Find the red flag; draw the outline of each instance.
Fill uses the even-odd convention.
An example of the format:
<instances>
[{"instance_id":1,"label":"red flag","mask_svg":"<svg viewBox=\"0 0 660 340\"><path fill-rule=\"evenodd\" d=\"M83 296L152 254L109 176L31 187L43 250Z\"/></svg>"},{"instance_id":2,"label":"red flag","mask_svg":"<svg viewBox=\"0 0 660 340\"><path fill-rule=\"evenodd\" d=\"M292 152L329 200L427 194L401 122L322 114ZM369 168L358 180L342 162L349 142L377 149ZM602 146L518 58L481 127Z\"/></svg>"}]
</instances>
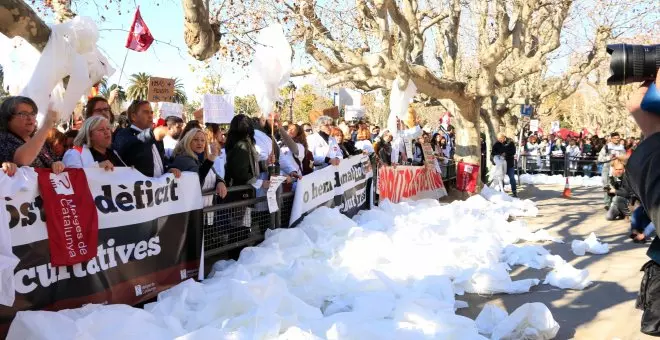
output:
<instances>
[{"instance_id":1,"label":"red flag","mask_svg":"<svg viewBox=\"0 0 660 340\"><path fill-rule=\"evenodd\" d=\"M154 38L151 34L146 24L142 18L138 7L134 17L134 20L131 26L128 37L127 36L126 48L139 52L142 52L147 50L153 42Z\"/></svg>"},{"instance_id":2,"label":"red flag","mask_svg":"<svg viewBox=\"0 0 660 340\"><path fill-rule=\"evenodd\" d=\"M66 169L66 171L56 175L49 169L37 169L39 187L44 203L44 211L48 217L46 222L51 261L52 266L63 266L72 265L89 260L97 256L98 234L98 217L95 204L88 186L87 180L83 169Z\"/></svg>"}]
</instances>

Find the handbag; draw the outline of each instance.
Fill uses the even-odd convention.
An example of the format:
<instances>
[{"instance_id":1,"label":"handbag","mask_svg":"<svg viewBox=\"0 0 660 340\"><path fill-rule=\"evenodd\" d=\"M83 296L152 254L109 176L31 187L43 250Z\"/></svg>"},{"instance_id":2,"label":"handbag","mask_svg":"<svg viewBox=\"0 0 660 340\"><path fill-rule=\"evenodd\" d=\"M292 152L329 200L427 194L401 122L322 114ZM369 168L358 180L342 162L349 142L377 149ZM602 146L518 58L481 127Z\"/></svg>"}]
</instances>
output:
<instances>
[{"instance_id":1,"label":"handbag","mask_svg":"<svg viewBox=\"0 0 660 340\"><path fill-rule=\"evenodd\" d=\"M643 310L640 328L640 331L645 334L653 336L660 336L660 265L651 260L646 263L641 269L644 273L641 283L639 294L636 303L636 308Z\"/></svg>"}]
</instances>

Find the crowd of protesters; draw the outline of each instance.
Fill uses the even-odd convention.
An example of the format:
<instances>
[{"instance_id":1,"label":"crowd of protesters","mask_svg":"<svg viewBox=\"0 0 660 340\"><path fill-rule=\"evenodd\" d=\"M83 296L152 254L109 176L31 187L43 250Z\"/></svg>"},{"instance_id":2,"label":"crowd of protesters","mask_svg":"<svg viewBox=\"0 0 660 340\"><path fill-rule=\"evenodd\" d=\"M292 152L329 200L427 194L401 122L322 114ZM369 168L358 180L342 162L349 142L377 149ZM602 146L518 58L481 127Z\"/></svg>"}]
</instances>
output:
<instances>
[{"instance_id":1,"label":"crowd of protesters","mask_svg":"<svg viewBox=\"0 0 660 340\"><path fill-rule=\"evenodd\" d=\"M195 120L185 121L180 117L172 116L155 119L152 103L142 100L134 100L119 116L112 113L111 104L117 94L113 93L108 100L102 97L89 97L82 115L62 124L56 112L48 111L41 126L37 127L37 106L30 98L17 96L6 98L0 108L0 162L6 173L13 175L18 165L50 169L57 174L67 168L99 167L111 171L116 167L129 166L150 177L157 177L169 172L177 177L184 171L198 172L203 191L214 190L222 200L226 195L229 186L253 185L257 197L264 195L269 185L269 176L276 175L286 176L285 190L293 190L296 181L305 175L329 165L338 165L342 159L359 154L372 155L381 165L422 165L425 161L422 143L430 143L438 160L446 165L454 154L454 130L451 126L434 131L422 129L420 123L398 121L397 131L390 131L362 120L339 121L324 115L312 123L280 121L279 113L272 113L258 118L237 114L228 126L201 122L203 115L201 109L195 112Z\"/></svg>"}]
</instances>

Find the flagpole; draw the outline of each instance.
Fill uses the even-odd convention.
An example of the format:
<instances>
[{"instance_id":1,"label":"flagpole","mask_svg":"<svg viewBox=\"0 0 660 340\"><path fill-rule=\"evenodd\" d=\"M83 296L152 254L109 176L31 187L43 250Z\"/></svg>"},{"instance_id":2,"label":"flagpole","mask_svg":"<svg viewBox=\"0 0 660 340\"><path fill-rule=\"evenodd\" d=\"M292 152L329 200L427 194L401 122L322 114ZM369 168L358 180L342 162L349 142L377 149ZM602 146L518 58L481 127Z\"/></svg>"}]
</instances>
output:
<instances>
[{"instance_id":1,"label":"flagpole","mask_svg":"<svg viewBox=\"0 0 660 340\"><path fill-rule=\"evenodd\" d=\"M122 66L121 67L118 83L117 81L118 88L120 85L121 79L123 74L123 70L126 62L129 51L128 47L126 53Z\"/></svg>"}]
</instances>

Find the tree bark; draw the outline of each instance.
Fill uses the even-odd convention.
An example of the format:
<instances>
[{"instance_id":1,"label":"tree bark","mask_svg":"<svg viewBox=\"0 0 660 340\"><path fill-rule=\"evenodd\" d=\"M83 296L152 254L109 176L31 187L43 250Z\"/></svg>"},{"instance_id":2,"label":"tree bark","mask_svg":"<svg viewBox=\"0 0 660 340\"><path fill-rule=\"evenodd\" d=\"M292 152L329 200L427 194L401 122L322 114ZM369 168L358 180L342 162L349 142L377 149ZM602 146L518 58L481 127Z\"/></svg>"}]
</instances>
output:
<instances>
[{"instance_id":1,"label":"tree bark","mask_svg":"<svg viewBox=\"0 0 660 340\"><path fill-rule=\"evenodd\" d=\"M482 99L478 99L467 100L457 103L457 114L460 116L455 121L456 145L455 160L476 164L480 164L480 147L479 124Z\"/></svg>"},{"instance_id":2,"label":"tree bark","mask_svg":"<svg viewBox=\"0 0 660 340\"><path fill-rule=\"evenodd\" d=\"M22 37L39 51L43 50L47 43L50 35L51 30L37 15L28 4L21 0L0 0L0 32L9 38L18 37Z\"/></svg>"},{"instance_id":3,"label":"tree bark","mask_svg":"<svg viewBox=\"0 0 660 340\"><path fill-rule=\"evenodd\" d=\"M184 12L184 38L189 51L189 54L198 60L205 60L213 56L220 48L220 40L221 36L218 23L214 23L210 21L210 13L209 0L182 0L182 5Z\"/></svg>"}]
</instances>

